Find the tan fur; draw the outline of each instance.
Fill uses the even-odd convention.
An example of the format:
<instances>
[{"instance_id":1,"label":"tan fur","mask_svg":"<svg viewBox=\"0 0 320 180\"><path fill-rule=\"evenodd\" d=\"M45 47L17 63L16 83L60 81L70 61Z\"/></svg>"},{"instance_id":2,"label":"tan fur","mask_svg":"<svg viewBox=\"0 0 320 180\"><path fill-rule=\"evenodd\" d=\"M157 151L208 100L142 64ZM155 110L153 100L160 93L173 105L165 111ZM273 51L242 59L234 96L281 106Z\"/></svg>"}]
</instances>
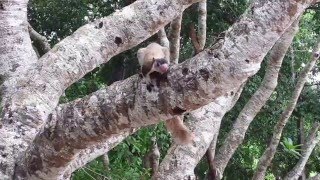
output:
<instances>
[{"instance_id":1,"label":"tan fur","mask_svg":"<svg viewBox=\"0 0 320 180\"><path fill-rule=\"evenodd\" d=\"M175 142L179 144L189 144L193 141L195 136L194 135L184 124L182 119L179 117L177 116L173 118L166 121L165 123L167 130L171 133L173 137Z\"/></svg>"},{"instance_id":2,"label":"tan fur","mask_svg":"<svg viewBox=\"0 0 320 180\"><path fill-rule=\"evenodd\" d=\"M139 49L137 53L138 60L141 67L142 74L146 72L147 72L145 78L147 82L150 82L151 80L149 76L150 73L154 62L154 59L158 59L165 58L170 64L170 54L169 49L160 45L156 43L152 43L147 46L147 47ZM188 144L192 142L194 138L194 134L183 124L183 120L179 117L177 116L172 119L166 121L166 125L167 129L172 135L175 142L179 144Z\"/></svg>"},{"instance_id":3,"label":"tan fur","mask_svg":"<svg viewBox=\"0 0 320 180\"><path fill-rule=\"evenodd\" d=\"M137 55L139 62L140 66L146 65L151 67L153 62L153 59L157 59L164 58L170 63L170 56L169 49L160 45L156 43L152 43L147 46L147 47L139 49L137 53Z\"/></svg>"}]
</instances>

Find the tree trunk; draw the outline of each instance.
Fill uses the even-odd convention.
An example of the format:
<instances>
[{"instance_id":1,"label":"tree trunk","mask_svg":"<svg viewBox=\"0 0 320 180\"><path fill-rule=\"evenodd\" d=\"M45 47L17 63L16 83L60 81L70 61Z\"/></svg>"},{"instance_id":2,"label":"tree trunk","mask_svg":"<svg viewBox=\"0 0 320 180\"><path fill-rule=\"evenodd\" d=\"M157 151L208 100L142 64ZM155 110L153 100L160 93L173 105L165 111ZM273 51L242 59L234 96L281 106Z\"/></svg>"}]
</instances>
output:
<instances>
[{"instance_id":1,"label":"tree trunk","mask_svg":"<svg viewBox=\"0 0 320 180\"><path fill-rule=\"evenodd\" d=\"M311 61L305 66L300 75L297 81L297 83L294 89L294 91L289 103L286 108L284 112L281 115L279 120L274 128L273 135L271 141L269 145L263 154L260 158L257 168L257 169L253 177L254 180L263 180L268 166L270 165L271 161L273 158L280 140L282 133L283 129L291 115L296 105L301 92L307 79L307 76L315 64L319 57L320 51L320 43L318 40L318 43L314 49L314 50L311 56Z\"/></svg>"}]
</instances>

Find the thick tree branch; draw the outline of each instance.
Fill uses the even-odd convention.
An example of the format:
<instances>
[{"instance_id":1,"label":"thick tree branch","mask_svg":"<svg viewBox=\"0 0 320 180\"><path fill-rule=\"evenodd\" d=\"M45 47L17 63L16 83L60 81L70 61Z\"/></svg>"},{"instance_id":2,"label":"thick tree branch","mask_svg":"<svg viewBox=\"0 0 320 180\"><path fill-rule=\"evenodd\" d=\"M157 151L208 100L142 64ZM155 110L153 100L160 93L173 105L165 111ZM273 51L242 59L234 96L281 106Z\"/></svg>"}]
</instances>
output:
<instances>
[{"instance_id":1,"label":"thick tree branch","mask_svg":"<svg viewBox=\"0 0 320 180\"><path fill-rule=\"evenodd\" d=\"M302 90L307 79L308 74L311 70L319 58L320 52L320 41L318 41L318 43L314 49L314 50L311 56L311 61L305 66L300 75L297 81L292 97L291 97L290 101L285 110L281 115L279 120L274 128L273 135L269 145L263 154L260 158L257 168L257 169L253 177L254 180L263 180L268 166L270 165L271 161L273 158L280 140L282 132L296 105L298 99Z\"/></svg>"},{"instance_id":2,"label":"thick tree branch","mask_svg":"<svg viewBox=\"0 0 320 180\"><path fill-rule=\"evenodd\" d=\"M192 111L217 99L232 95L249 77L256 73L265 55L284 31L303 11L311 2L311 0L302 3L295 0L271 3L261 0L252 5L254 10L244 15L242 20L238 21L226 34L226 38L211 49L205 50L193 58L177 66L172 67L168 76L168 81L162 84L159 93L152 94L146 93L145 86L136 75L121 82L117 82L112 85L89 96L63 105L53 113L45 130L37 138L29 156L24 162L18 165L29 167L28 172L35 177L49 176L58 178L59 174L47 167L64 168L77 152L97 143L98 141L106 138L113 134L125 131L131 128L145 126L151 124L158 123L160 119L165 120L186 111ZM295 6L296 12L288 12L291 6ZM145 21L145 11L141 22L150 23ZM105 24L111 19L106 18L102 23ZM56 87L61 87L65 83L58 83ZM132 45L136 41L129 39ZM31 168L29 164L38 164ZM126 45L130 44L124 40ZM67 38L68 42L72 38ZM50 52L46 54L50 57ZM62 72L61 77L65 77ZM128 11L130 8L122 11ZM59 47L63 49L64 45ZM201 61L198 59L206 59Z\"/></svg>"},{"instance_id":3,"label":"thick tree branch","mask_svg":"<svg viewBox=\"0 0 320 180\"><path fill-rule=\"evenodd\" d=\"M121 133L112 136L99 143L85 149L81 150L65 168L66 169L60 169L59 171L62 175L62 179L67 179L71 177L72 172L82 167L88 163L89 162L104 154L113 148L126 138L128 136L135 132L136 132L137 129L131 129L131 130Z\"/></svg>"},{"instance_id":4,"label":"thick tree branch","mask_svg":"<svg viewBox=\"0 0 320 180\"><path fill-rule=\"evenodd\" d=\"M221 147L219 148L215 158L215 162L216 166L218 172L222 175L226 166L231 158L238 147L243 141L247 130L250 124L254 119L257 114L265 104L276 87L280 68L282 64L283 59L294 37L298 30L299 20L296 20L292 27L288 28L287 30L277 42L273 48L270 53L270 57L264 78L259 88L244 107L240 113L235 121L231 130L228 134Z\"/></svg>"},{"instance_id":5,"label":"thick tree branch","mask_svg":"<svg viewBox=\"0 0 320 180\"><path fill-rule=\"evenodd\" d=\"M1 61L0 64L0 82L1 84L10 76L16 75L24 71L29 66L37 61L36 55L32 49L31 42L28 32L27 27L27 6L28 0L12 0L8 1L1 1L0 4L0 47L1 51L0 56Z\"/></svg>"},{"instance_id":6,"label":"thick tree branch","mask_svg":"<svg viewBox=\"0 0 320 180\"><path fill-rule=\"evenodd\" d=\"M28 33L27 24L27 6L28 0L14 0L6 1L2 0L0 3L0 87L0 107L1 111L9 106L9 102L6 102L7 97L10 97L6 93L10 92L10 88L17 86L15 78L19 78L21 74L27 71L26 69L33 66L36 61L37 63L37 57L31 45L31 41ZM7 126L9 121L5 122L3 116L1 113L0 124L0 175L1 179L9 179L13 173L15 158L18 156L14 149L24 147L27 145L23 141L28 141L28 138L24 136L14 134L13 131L23 131L23 128L15 127L12 128L12 123ZM11 83L7 82L11 79ZM28 134L34 132L26 132Z\"/></svg>"},{"instance_id":7,"label":"thick tree branch","mask_svg":"<svg viewBox=\"0 0 320 180\"><path fill-rule=\"evenodd\" d=\"M9 54L1 54L1 59L5 62L0 65L2 72L1 80L5 79L4 75L15 73L15 77L5 81L2 86L2 104L4 107L2 113L2 129L0 129L0 147L5 147L0 149L0 154L11 154L13 156L7 164L6 168L0 168L1 173L12 174L13 159L27 148L28 144L32 141L37 133L42 127L49 115L55 108L61 95L66 88L89 72L103 63L107 62L111 57L135 46L155 33L162 27L169 22L176 16L182 12L183 6L195 2L188 0L180 0L176 1L160 0L155 3L151 0L138 1L109 16L83 26L70 36L61 41L47 53L38 61L36 56L32 48L30 39L27 28L27 23L26 8L27 0L13 0L11 1L3 1L0 9L1 17L1 36L4 35L2 42L11 44L6 45L1 44ZM15 142L15 145L9 147L10 142ZM14 38L10 39L11 32L13 32ZM10 156L5 155L7 160ZM38 63L31 66L32 63Z\"/></svg>"},{"instance_id":8,"label":"thick tree branch","mask_svg":"<svg viewBox=\"0 0 320 180\"><path fill-rule=\"evenodd\" d=\"M286 176L284 179L285 180L297 180L301 174L313 150L320 140L320 135L319 137L318 132L320 125L317 121L313 126L311 130L305 145L304 146L303 151L298 163L295 166Z\"/></svg>"},{"instance_id":9,"label":"thick tree branch","mask_svg":"<svg viewBox=\"0 0 320 180\"><path fill-rule=\"evenodd\" d=\"M182 112L196 109L211 102L219 97L229 96L235 92L246 79L256 73L264 56L283 32L304 9L310 4L311 0L301 2L291 1L269 3L265 1L257 1L251 11L247 14L227 32L226 39L214 49L204 51L191 60L172 68L168 76L168 82L163 84L157 97L146 95L145 86L140 84L137 76L124 80L81 100L66 104L55 112L46 128L35 141L35 146L31 147L31 152L22 164L18 165L28 167L28 173L35 177L41 177L45 174L57 177L56 171L49 171L49 167L64 168L77 152L97 143L98 141L109 137L113 134L128 130L133 127L139 127L159 122L159 119L168 119ZM6 114L13 114L9 119L16 119L18 123L22 115L28 119L23 123L33 128L25 128L31 132L27 137L32 139L34 132L40 128L44 120L57 103L58 98L65 88L98 65L106 61L112 56L134 46L157 31L172 18L182 11L182 5L187 4L183 1L157 1L156 5L148 1L138 1L109 17L84 26L71 36L62 41L43 57L47 61L26 75L27 83L16 91L15 97L19 97L19 104L16 98L12 106L5 110ZM17 171L16 176L23 176L25 171ZM159 6L169 2L170 6ZM132 23L134 17L139 23ZM208 61L196 61L201 58ZM159 11L154 11L159 7ZM295 11L291 11L293 6Z\"/></svg>"},{"instance_id":10,"label":"thick tree branch","mask_svg":"<svg viewBox=\"0 0 320 180\"><path fill-rule=\"evenodd\" d=\"M160 165L159 171L153 179L167 179L171 180L176 179L194 179L194 169L196 165L205 153L209 145L212 140L214 135L218 132L220 126L221 120L224 115L230 108L231 101L234 100L232 95L227 98L223 97L197 110L192 112L188 118L188 126L194 133L196 137L193 144L185 146L182 146L177 144L173 144L169 150L166 156Z\"/></svg>"},{"instance_id":11,"label":"thick tree branch","mask_svg":"<svg viewBox=\"0 0 320 180\"><path fill-rule=\"evenodd\" d=\"M35 46L39 53L40 57L46 53L51 49L50 45L46 37L43 36L33 29L31 25L29 24L28 23L28 28L31 40L33 41L33 43Z\"/></svg>"}]
</instances>

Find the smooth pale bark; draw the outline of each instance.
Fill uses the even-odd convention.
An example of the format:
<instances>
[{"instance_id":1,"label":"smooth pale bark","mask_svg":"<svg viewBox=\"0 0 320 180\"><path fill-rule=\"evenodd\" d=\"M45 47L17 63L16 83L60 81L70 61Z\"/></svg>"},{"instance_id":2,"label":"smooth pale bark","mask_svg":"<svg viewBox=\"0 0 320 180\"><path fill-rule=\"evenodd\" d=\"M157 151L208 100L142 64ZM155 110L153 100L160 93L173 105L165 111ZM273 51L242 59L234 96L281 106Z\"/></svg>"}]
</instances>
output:
<instances>
[{"instance_id":1,"label":"smooth pale bark","mask_svg":"<svg viewBox=\"0 0 320 180\"><path fill-rule=\"evenodd\" d=\"M179 15L171 22L170 27L169 40L170 38L170 59L171 63L176 64L180 63L179 62L180 43L181 22L182 22L183 13L182 13Z\"/></svg>"},{"instance_id":2,"label":"smooth pale bark","mask_svg":"<svg viewBox=\"0 0 320 180\"><path fill-rule=\"evenodd\" d=\"M283 35L277 42L270 52L270 56L269 60L264 78L259 88L253 95L247 103L239 114L233 125L233 127L226 137L221 147L219 148L214 161L215 161L217 171L222 178L224 170L228 163L231 158L238 147L243 141L247 130L250 124L254 119L261 109L265 104L273 92L276 87L280 68L282 64L283 59L295 35L298 31L299 20L297 20Z\"/></svg>"},{"instance_id":3,"label":"smooth pale bark","mask_svg":"<svg viewBox=\"0 0 320 180\"><path fill-rule=\"evenodd\" d=\"M318 136L318 132L320 125L320 123L316 122L313 126L307 139L306 144L304 144L303 150L300 158L299 161L292 170L288 173L284 179L285 180L298 180L299 178L299 177L303 171L306 164L313 150L320 140L320 136Z\"/></svg>"},{"instance_id":4,"label":"smooth pale bark","mask_svg":"<svg viewBox=\"0 0 320 180\"><path fill-rule=\"evenodd\" d=\"M103 63L107 62L111 57L135 46L155 33L162 27L169 22L183 10L183 6L195 2L191 1L178 1L160 0L155 3L151 0L138 1L109 16L83 26L70 36L61 41L47 53L38 61L37 57L32 48L27 26L27 19L26 8L27 0L10 0L8 1L1 1L1 27L0 31L1 37L1 47L5 53L1 53L1 60L6 63L1 63L0 67L3 73L1 76L1 81L5 81L2 85L2 127L0 132L0 153L5 157L3 161L5 165L0 170L0 177L8 177L13 175L14 160L21 152L25 151L28 145L45 123L48 116L55 108L61 95L66 88L89 72ZM13 74L13 70L15 74L15 78L6 78L7 74ZM31 64L37 62L37 64Z\"/></svg>"},{"instance_id":5,"label":"smooth pale bark","mask_svg":"<svg viewBox=\"0 0 320 180\"><path fill-rule=\"evenodd\" d=\"M139 127L160 122L160 119L165 120L186 111L192 111L213 101L219 97L227 97L231 95L251 76L257 72L265 55L284 31L303 11L312 2L308 0L304 3L293 1L269 3L262 0L255 3L253 10L244 15L242 19L226 32L226 37L212 48L204 51L193 58L171 68L168 78L168 82L161 85L160 92L152 95L146 93L145 85L140 83L140 79L136 76L117 82L103 90L98 91L90 96L62 105L49 119L48 127L37 138L34 145L27 154L28 158L22 163L18 164L27 168L33 178L60 177L60 170L64 168L77 152L95 144L100 140L134 127ZM289 12L289 7L294 7L297 11ZM37 166L30 166L30 164L37 164Z\"/></svg>"},{"instance_id":6,"label":"smooth pale bark","mask_svg":"<svg viewBox=\"0 0 320 180\"><path fill-rule=\"evenodd\" d=\"M269 145L261 157L260 157L256 172L255 173L253 177L254 180L263 180L265 176L265 173L273 158L280 140L282 133L283 130L294 109L296 105L301 92L307 79L308 74L314 66L319 57L320 53L320 41L318 41L318 43L314 49L311 56L311 60L304 68L300 74L292 96L286 108L282 114L281 115L279 120L274 128L273 135Z\"/></svg>"}]
</instances>

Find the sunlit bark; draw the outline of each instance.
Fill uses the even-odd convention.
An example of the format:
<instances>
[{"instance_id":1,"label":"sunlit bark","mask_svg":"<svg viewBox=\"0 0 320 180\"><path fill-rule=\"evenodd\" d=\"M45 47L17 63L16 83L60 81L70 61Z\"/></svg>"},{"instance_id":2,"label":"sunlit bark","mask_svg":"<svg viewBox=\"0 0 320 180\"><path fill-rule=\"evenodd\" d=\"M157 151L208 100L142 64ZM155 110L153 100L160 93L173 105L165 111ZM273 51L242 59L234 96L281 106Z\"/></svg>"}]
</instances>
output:
<instances>
[{"instance_id":1,"label":"sunlit bark","mask_svg":"<svg viewBox=\"0 0 320 180\"><path fill-rule=\"evenodd\" d=\"M273 158L280 140L282 133L282 132L296 105L301 92L307 79L308 75L308 74L314 66L320 55L320 41L318 41L318 43L314 49L314 50L311 56L311 60L304 68L301 72L298 79L294 89L293 94L286 108L282 114L281 115L273 131L273 135L269 145L260 158L258 164L257 169L253 177L254 180L263 180L265 176L266 171L271 162Z\"/></svg>"}]
</instances>

